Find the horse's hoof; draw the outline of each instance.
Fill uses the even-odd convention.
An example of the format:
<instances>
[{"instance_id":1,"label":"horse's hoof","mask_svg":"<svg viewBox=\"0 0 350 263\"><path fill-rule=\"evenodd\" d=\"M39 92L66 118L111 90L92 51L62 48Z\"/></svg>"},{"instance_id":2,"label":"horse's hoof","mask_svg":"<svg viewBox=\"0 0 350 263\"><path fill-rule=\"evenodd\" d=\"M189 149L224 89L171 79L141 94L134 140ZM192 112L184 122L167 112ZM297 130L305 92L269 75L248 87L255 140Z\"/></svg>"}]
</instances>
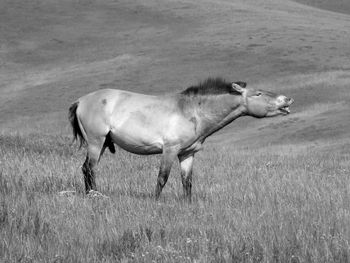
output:
<instances>
[{"instance_id":1,"label":"horse's hoof","mask_svg":"<svg viewBox=\"0 0 350 263\"><path fill-rule=\"evenodd\" d=\"M87 194L88 197L93 198L109 198L108 196L104 195L101 193L95 190L90 190Z\"/></svg>"}]
</instances>

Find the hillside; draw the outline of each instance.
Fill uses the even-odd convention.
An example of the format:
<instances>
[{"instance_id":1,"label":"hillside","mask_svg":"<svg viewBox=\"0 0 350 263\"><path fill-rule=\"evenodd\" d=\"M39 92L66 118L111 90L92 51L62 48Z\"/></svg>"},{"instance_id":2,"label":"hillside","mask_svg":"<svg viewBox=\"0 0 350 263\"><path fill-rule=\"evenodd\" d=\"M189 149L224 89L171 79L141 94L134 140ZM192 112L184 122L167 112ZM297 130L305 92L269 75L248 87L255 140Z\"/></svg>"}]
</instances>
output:
<instances>
[{"instance_id":1,"label":"hillside","mask_svg":"<svg viewBox=\"0 0 350 263\"><path fill-rule=\"evenodd\" d=\"M346 14L350 14L350 2L346 0L335 0L331 1L323 0L295 0L293 1L307 5L316 7L322 9Z\"/></svg>"},{"instance_id":2,"label":"hillside","mask_svg":"<svg viewBox=\"0 0 350 263\"><path fill-rule=\"evenodd\" d=\"M4 131L28 132L40 130L44 132L66 134L70 133L66 117L66 111L70 103L83 94L101 88L110 87L154 94L179 91L209 76L222 76L231 80L245 80L250 85L284 93L297 99L289 119L258 122L243 119L225 132L238 132L235 136L242 134L261 134L267 139L271 137L275 141L296 129L303 131L293 141L307 137L321 124L316 118L324 119L322 125L338 130L338 121L349 116L345 112L348 106L342 102L348 100L349 64L349 36L347 32L350 22L348 16L311 8L288 1L269 0L258 4L254 1L217 1L213 4L209 1L168 1L158 5L155 1L69 1L44 1L26 2L16 1L1 1L0 6L1 61L0 88L2 95L0 99L0 128ZM281 130L277 138L273 126L280 124L290 128ZM341 137L347 127L340 126L338 132ZM333 120L327 121L330 108ZM324 136L330 135L324 131Z\"/></svg>"}]
</instances>

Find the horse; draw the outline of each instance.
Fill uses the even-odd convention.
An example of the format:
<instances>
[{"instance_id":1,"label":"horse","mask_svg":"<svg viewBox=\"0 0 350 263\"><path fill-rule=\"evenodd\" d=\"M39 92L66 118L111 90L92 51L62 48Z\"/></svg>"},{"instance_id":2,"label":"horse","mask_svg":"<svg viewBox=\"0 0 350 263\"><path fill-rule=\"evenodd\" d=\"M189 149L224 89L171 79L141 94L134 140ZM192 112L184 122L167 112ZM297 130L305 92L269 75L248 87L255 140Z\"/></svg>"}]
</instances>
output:
<instances>
[{"instance_id":1,"label":"horse","mask_svg":"<svg viewBox=\"0 0 350 263\"><path fill-rule=\"evenodd\" d=\"M236 119L243 116L252 116L256 118L274 117L280 115L284 116L290 113L289 106L293 103L293 99L267 91L248 88L245 81L229 82L222 78L209 78L196 85L189 87L181 92L173 94L154 96L115 89L101 89L83 96L70 105L69 112L69 120L73 130L73 140L80 140L80 147L84 144L87 148L86 160L82 166L86 193L97 191L95 179L95 168L107 147L111 153L115 153L115 145L131 153L143 155L161 154L161 161L154 195L157 201L168 179L173 162L178 158L181 169L181 176L185 199L191 200L192 178L192 170L195 153L200 151L206 138L232 122Z\"/></svg>"}]
</instances>

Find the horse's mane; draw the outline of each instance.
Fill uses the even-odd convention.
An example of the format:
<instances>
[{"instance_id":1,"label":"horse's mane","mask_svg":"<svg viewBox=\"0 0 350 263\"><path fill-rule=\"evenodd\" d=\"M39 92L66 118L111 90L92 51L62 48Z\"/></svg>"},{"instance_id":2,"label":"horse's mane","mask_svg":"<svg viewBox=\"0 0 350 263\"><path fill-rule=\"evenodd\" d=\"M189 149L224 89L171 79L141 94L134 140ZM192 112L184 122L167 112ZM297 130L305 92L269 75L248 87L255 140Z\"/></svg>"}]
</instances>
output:
<instances>
[{"instance_id":1,"label":"horse's mane","mask_svg":"<svg viewBox=\"0 0 350 263\"><path fill-rule=\"evenodd\" d=\"M232 88L232 84L221 78L217 77L218 78L209 78L199 83L198 85L189 87L180 93L181 94L189 96L202 95L212 95L229 94L236 93Z\"/></svg>"}]
</instances>

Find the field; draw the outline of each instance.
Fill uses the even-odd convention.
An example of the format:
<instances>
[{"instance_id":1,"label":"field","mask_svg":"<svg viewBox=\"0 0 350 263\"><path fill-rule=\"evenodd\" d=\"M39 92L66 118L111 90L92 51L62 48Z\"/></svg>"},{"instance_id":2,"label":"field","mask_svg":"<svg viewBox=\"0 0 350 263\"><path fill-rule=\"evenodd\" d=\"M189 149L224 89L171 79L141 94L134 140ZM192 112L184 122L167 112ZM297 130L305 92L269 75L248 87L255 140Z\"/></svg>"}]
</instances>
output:
<instances>
[{"instance_id":1,"label":"field","mask_svg":"<svg viewBox=\"0 0 350 263\"><path fill-rule=\"evenodd\" d=\"M0 262L328 262L350 262L350 95L350 51L349 46L350 6L343 0L332 1L333 5L321 0L211 1L185 0L147 1L51 0L21 1L0 0ZM250 86L282 93L295 99L290 116L270 119L241 118L208 139L203 151L197 154L194 166L193 201L189 204L183 200L178 163L174 166L159 202L152 198L160 156L137 156L118 149L114 156L106 151L98 168L97 180L98 188L108 198L92 198L84 195L81 167L86 152L73 143L67 116L68 107L76 98L93 90L112 87L151 94L177 92L209 76L221 76L230 80L245 80Z\"/></svg>"}]
</instances>

